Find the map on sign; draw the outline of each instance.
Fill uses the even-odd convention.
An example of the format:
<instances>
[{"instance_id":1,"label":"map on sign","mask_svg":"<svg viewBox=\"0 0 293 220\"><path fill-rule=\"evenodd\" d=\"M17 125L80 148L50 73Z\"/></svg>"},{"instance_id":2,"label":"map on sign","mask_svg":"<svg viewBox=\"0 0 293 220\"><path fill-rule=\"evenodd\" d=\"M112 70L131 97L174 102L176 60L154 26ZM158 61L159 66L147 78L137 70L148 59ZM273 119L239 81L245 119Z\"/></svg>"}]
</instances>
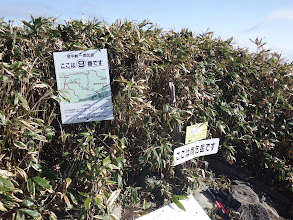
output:
<instances>
[{"instance_id":1,"label":"map on sign","mask_svg":"<svg viewBox=\"0 0 293 220\"><path fill-rule=\"evenodd\" d=\"M62 123L64 124L85 122L94 121L109 120L113 119L113 112L110 82L107 52L106 48L101 50L95 49L96 50L74 51L54 52L53 55L58 89L61 99L60 107Z\"/></svg>"},{"instance_id":2,"label":"map on sign","mask_svg":"<svg viewBox=\"0 0 293 220\"><path fill-rule=\"evenodd\" d=\"M59 81L61 85L61 89L66 90L69 96L70 103L76 103L86 101L94 101L99 99L106 98L111 95L108 90L107 70L91 70L83 71L65 72L61 72L59 76Z\"/></svg>"}]
</instances>

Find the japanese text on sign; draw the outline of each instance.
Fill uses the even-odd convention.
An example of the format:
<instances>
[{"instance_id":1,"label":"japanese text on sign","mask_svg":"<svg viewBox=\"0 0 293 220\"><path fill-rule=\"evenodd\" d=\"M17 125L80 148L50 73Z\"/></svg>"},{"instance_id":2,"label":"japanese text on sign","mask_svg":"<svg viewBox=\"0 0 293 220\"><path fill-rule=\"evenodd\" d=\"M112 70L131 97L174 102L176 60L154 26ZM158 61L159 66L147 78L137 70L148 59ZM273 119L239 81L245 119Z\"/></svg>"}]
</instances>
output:
<instances>
[{"instance_id":1,"label":"japanese text on sign","mask_svg":"<svg viewBox=\"0 0 293 220\"><path fill-rule=\"evenodd\" d=\"M93 53L84 52L86 53L73 54L69 54L65 57L67 58L65 62L61 62L60 64L60 68L63 69L74 69L76 68L83 69L87 67L98 67L102 66L102 64L103 60L99 59L98 60L95 56L95 53L91 52ZM87 59L90 58L92 59Z\"/></svg>"},{"instance_id":2,"label":"japanese text on sign","mask_svg":"<svg viewBox=\"0 0 293 220\"><path fill-rule=\"evenodd\" d=\"M174 160L174 164L172 165L177 165L184 162L192 159L196 157L208 155L217 153L218 152L219 142L219 138L216 138L212 139L202 140L195 142L191 143L175 149L173 155Z\"/></svg>"}]
</instances>

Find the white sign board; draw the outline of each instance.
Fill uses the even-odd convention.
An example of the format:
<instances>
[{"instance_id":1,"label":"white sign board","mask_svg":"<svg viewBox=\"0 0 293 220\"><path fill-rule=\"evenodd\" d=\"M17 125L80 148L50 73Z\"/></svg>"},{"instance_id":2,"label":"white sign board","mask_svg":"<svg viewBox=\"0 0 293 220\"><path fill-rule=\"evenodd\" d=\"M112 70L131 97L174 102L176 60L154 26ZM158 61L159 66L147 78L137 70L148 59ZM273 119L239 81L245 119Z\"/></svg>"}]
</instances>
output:
<instances>
[{"instance_id":1,"label":"white sign board","mask_svg":"<svg viewBox=\"0 0 293 220\"><path fill-rule=\"evenodd\" d=\"M216 154L218 152L219 142L219 138L213 138L215 139L210 139L202 140L185 145L174 149L173 157L174 159L174 164L172 165L177 165L189 160L190 160L196 157L208 155L212 154Z\"/></svg>"},{"instance_id":2,"label":"white sign board","mask_svg":"<svg viewBox=\"0 0 293 220\"><path fill-rule=\"evenodd\" d=\"M111 92L108 62L106 49L100 50L97 49L93 50L77 51L55 52L53 53L55 68L58 89L60 93L67 97L71 102L66 101L63 97L60 104L62 123L64 124L85 122L94 121L109 120L113 119L113 113Z\"/></svg>"},{"instance_id":3,"label":"white sign board","mask_svg":"<svg viewBox=\"0 0 293 220\"><path fill-rule=\"evenodd\" d=\"M208 216L198 203L191 194L186 200L180 200L186 211L184 211L177 207L175 203L172 203L167 206L161 208L137 219L138 220L181 220L195 219L202 220L210 220L209 216Z\"/></svg>"}]
</instances>

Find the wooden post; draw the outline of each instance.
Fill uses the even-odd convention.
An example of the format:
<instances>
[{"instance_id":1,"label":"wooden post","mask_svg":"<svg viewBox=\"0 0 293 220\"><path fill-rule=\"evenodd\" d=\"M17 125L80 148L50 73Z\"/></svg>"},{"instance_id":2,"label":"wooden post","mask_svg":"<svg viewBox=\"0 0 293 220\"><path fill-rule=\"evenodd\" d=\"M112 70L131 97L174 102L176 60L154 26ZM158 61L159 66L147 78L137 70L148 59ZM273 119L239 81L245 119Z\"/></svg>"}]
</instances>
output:
<instances>
[{"instance_id":1,"label":"wooden post","mask_svg":"<svg viewBox=\"0 0 293 220\"><path fill-rule=\"evenodd\" d=\"M176 122L172 121L171 124L173 130L172 131L172 137L175 142L181 142L181 125L178 125ZM170 92L170 105L172 106L176 106L176 100L175 91L175 87L173 83L174 82L169 82Z\"/></svg>"}]
</instances>

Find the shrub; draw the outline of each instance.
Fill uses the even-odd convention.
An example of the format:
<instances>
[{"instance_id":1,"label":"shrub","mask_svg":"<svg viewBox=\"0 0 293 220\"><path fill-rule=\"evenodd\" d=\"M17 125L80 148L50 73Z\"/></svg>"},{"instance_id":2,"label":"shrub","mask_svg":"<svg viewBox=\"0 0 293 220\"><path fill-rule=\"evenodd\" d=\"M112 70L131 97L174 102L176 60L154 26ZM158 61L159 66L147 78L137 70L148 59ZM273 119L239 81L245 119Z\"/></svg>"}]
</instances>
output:
<instances>
[{"instance_id":1,"label":"shrub","mask_svg":"<svg viewBox=\"0 0 293 220\"><path fill-rule=\"evenodd\" d=\"M107 216L111 218L116 218L110 213L114 203L121 198L124 204L160 198L170 200L173 194L182 194L189 188L197 187L203 179L202 174L205 162L199 159L189 163L184 169L174 170L171 166L173 149L179 144L173 141L171 134L174 123L180 125L184 128L189 125L205 121L209 122L209 137L220 137L221 143L220 154L232 163L236 161L244 163L257 173L266 175L275 187L285 190L292 190L292 138L293 134L292 87L292 64L281 59L279 55L264 49L263 44L258 38L255 42L259 48L257 53L250 53L245 49L233 47L233 38L225 40L214 38L211 32L196 35L189 30L175 31L165 31L147 21L138 23L127 21L118 21L110 25L93 20L85 23L75 20L60 24L53 18L31 18L30 22L23 21L21 26L15 26L10 22L0 21L0 65L1 69L0 82L0 156L1 160L0 193L0 203L1 217L22 219L26 216L38 218L87 218ZM114 120L66 125L61 125L58 93L56 85L52 52L57 51L82 50L91 48L106 48L108 52L114 113ZM174 82L176 89L176 105L169 105L169 82Z\"/></svg>"}]
</instances>

